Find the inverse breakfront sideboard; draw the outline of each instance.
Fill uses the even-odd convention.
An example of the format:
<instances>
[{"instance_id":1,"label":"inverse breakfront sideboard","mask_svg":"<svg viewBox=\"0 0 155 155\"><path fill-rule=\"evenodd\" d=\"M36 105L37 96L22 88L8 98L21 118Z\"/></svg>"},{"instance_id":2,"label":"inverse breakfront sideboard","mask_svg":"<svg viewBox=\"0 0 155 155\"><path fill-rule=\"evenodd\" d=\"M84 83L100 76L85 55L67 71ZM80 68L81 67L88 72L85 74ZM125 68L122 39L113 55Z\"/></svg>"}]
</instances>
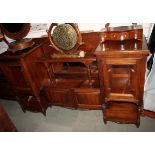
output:
<instances>
[{"instance_id":1,"label":"inverse breakfront sideboard","mask_svg":"<svg viewBox=\"0 0 155 155\"><path fill-rule=\"evenodd\" d=\"M7 51L0 55L0 66L2 73L6 78L7 81L10 85L12 93L15 95L21 106L24 111L28 110L36 112L42 112L45 116L47 108L53 105L65 107L73 109L94 109L103 110L103 114L104 122L111 121L122 123L132 123L137 125L138 128L140 121L140 112L143 106L143 91L145 74L146 64L146 59L149 53L149 51L147 47L145 37L141 40L129 40L120 41L116 39L107 41L101 43L102 32L92 32L88 33L83 33L82 37L84 44L79 47L79 50L85 51L85 58L79 58L70 57L62 58L54 58L50 55L56 51L50 46L47 38L36 39L36 44L31 48L12 54Z\"/></svg>"}]
</instances>

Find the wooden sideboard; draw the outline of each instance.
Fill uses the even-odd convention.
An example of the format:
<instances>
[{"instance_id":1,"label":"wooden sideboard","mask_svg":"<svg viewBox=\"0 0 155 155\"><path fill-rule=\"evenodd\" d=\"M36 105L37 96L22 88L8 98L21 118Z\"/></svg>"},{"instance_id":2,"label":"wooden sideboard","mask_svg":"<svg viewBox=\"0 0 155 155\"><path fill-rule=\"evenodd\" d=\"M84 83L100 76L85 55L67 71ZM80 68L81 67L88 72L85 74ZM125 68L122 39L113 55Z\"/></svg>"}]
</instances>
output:
<instances>
[{"instance_id":1,"label":"wooden sideboard","mask_svg":"<svg viewBox=\"0 0 155 155\"><path fill-rule=\"evenodd\" d=\"M104 122L111 121L122 123L132 123L137 125L138 128L140 121L140 115L143 105L143 94L144 82L146 63L146 59L149 53L145 38L139 40L133 39L125 39L124 41L117 39L101 41L101 36L105 35L105 32L92 32L88 33L83 33L82 37L84 44L78 49L86 52L85 58L74 58L70 57L64 58L52 58L51 55L56 52L49 44L48 38L37 39L34 47L14 53L10 53L7 51L0 55L0 67L11 87L12 91L15 95L21 106L24 111L28 110L36 112L42 112L45 116L47 108L53 105L74 109L97 109L103 111Z\"/></svg>"}]
</instances>

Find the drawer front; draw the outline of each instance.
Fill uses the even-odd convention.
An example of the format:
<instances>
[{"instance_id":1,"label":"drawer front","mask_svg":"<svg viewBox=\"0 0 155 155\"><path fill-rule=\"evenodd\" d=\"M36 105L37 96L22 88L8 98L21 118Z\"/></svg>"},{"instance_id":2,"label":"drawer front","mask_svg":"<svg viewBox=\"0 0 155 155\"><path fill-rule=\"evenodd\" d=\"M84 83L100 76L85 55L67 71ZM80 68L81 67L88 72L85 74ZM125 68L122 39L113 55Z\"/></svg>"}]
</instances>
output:
<instances>
[{"instance_id":1,"label":"drawer front","mask_svg":"<svg viewBox=\"0 0 155 155\"><path fill-rule=\"evenodd\" d=\"M124 103L126 102L120 103L115 103L114 102L107 104L107 105L104 111L105 118L108 120L114 121L115 122L124 123L137 122L137 120L139 120L140 115L139 113L138 106L132 103Z\"/></svg>"},{"instance_id":2,"label":"drawer front","mask_svg":"<svg viewBox=\"0 0 155 155\"><path fill-rule=\"evenodd\" d=\"M129 39L129 33L125 32L121 32L123 33L111 33L111 40L125 40Z\"/></svg>"},{"instance_id":3,"label":"drawer front","mask_svg":"<svg viewBox=\"0 0 155 155\"><path fill-rule=\"evenodd\" d=\"M141 34L144 34L140 31L135 31L137 30L130 32L130 38L133 39L142 39L143 35Z\"/></svg>"},{"instance_id":4,"label":"drawer front","mask_svg":"<svg viewBox=\"0 0 155 155\"><path fill-rule=\"evenodd\" d=\"M111 33L111 40L117 40L119 36L119 34L117 33Z\"/></svg>"},{"instance_id":5,"label":"drawer front","mask_svg":"<svg viewBox=\"0 0 155 155\"><path fill-rule=\"evenodd\" d=\"M86 109L101 109L100 94L100 92L98 91L89 92L89 89L88 92L75 92L75 96L76 100L77 103L79 108Z\"/></svg>"}]
</instances>

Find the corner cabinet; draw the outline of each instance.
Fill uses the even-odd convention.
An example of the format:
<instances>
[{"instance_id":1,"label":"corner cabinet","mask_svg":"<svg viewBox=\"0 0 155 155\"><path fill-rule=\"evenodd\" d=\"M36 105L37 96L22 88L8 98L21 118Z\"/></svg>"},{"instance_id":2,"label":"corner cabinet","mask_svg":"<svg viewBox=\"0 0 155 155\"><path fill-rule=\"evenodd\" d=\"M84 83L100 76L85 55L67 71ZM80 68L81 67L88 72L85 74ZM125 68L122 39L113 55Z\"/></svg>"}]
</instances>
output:
<instances>
[{"instance_id":1,"label":"corner cabinet","mask_svg":"<svg viewBox=\"0 0 155 155\"><path fill-rule=\"evenodd\" d=\"M97 60L99 71L100 86L102 102L103 112L103 118L105 123L108 121L112 121L120 123L135 123L139 128L140 122L140 117L141 111L143 107L143 95L145 75L146 63L146 59L149 53L146 44L144 37L143 43L137 40L117 41L107 41L99 45L95 53ZM132 48L137 47L139 48Z\"/></svg>"}]
</instances>

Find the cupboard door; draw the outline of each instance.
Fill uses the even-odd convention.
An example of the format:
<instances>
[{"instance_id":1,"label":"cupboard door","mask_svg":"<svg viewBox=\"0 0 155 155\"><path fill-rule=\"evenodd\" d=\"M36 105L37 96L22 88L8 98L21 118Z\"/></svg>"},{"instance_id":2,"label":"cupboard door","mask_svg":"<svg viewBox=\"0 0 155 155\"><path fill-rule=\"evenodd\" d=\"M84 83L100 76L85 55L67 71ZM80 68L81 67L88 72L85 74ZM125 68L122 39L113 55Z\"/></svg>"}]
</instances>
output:
<instances>
[{"instance_id":1,"label":"cupboard door","mask_svg":"<svg viewBox=\"0 0 155 155\"><path fill-rule=\"evenodd\" d=\"M52 104L54 105L63 106L70 107L72 105L73 97L71 90L52 90L51 92Z\"/></svg>"},{"instance_id":2,"label":"cupboard door","mask_svg":"<svg viewBox=\"0 0 155 155\"><path fill-rule=\"evenodd\" d=\"M139 89L138 85L139 85L138 79L139 73L137 69L137 60L133 59L121 59L119 58L115 59L109 58L111 59L106 58L108 59L103 60L103 73L104 77L103 79L105 95L105 101L128 101L136 103L138 103L139 95Z\"/></svg>"},{"instance_id":3,"label":"cupboard door","mask_svg":"<svg viewBox=\"0 0 155 155\"><path fill-rule=\"evenodd\" d=\"M100 90L98 89L89 88L85 90L79 89L81 88L76 88L74 91L77 104L78 104L78 108L85 109L101 109L100 96Z\"/></svg>"},{"instance_id":4,"label":"cupboard door","mask_svg":"<svg viewBox=\"0 0 155 155\"><path fill-rule=\"evenodd\" d=\"M28 93L32 91L28 80L26 76L25 72L19 61L15 61L17 62L7 62L1 63L2 68L4 73L7 78L8 81L12 86L16 92L21 93Z\"/></svg>"}]
</instances>

